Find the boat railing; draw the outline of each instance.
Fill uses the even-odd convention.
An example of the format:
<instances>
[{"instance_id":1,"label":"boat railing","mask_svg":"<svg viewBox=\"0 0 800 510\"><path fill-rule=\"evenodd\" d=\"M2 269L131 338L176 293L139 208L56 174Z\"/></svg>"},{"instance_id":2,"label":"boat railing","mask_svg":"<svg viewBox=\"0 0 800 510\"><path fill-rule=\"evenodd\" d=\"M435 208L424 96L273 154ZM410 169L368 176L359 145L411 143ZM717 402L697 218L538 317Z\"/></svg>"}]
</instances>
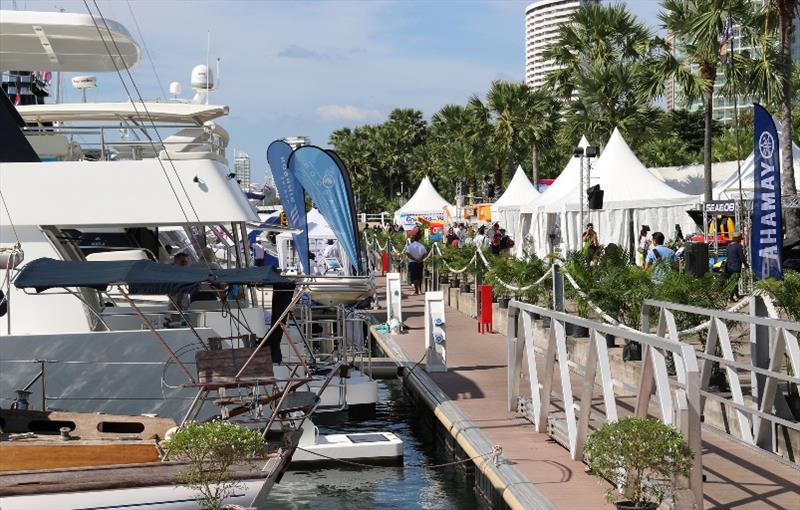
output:
<instances>
[{"instance_id":1,"label":"boat railing","mask_svg":"<svg viewBox=\"0 0 800 510\"><path fill-rule=\"evenodd\" d=\"M177 154L212 154L224 159L227 140L210 127L175 124L158 125L159 130L171 131L180 130L172 136L165 136L159 139L134 127L93 125L83 126L25 126L22 131L35 146L38 137L59 137L67 142L59 152L62 159L111 161L116 160L138 160L159 157L163 159L169 159ZM184 134L189 130L192 134Z\"/></svg>"}]
</instances>

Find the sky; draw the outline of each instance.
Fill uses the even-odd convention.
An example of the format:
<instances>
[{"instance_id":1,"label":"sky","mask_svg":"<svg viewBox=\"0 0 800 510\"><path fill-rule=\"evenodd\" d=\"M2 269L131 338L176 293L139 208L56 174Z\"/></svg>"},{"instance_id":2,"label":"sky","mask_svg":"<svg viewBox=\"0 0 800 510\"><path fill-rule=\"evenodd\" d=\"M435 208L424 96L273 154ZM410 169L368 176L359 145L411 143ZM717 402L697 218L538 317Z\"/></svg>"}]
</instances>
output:
<instances>
[{"instance_id":1,"label":"sky","mask_svg":"<svg viewBox=\"0 0 800 510\"><path fill-rule=\"evenodd\" d=\"M332 130L382 122L394 107L420 108L427 119L447 103L464 103L473 93L483 96L493 80L523 80L524 71L524 10L529 1L438 0L434 1L250 1L96 0L103 16L122 23L142 46L142 61L133 70L134 79L146 99L164 98L158 79L168 94L169 82L181 82L184 97L190 97L189 77L193 66L220 58L220 75L216 77L217 90L211 93L210 103L229 105L231 115L219 121L231 135L230 147L249 153L254 182L263 182L266 168L266 148L271 141L288 136L308 135L314 144L326 147ZM119 101L127 99L116 73L98 73L98 87L87 92L88 101ZM87 12L82 0L16 0L16 8L25 10ZM630 0L626 4L643 21L657 31L659 3L655 0ZM63 101L80 101L78 92L66 86ZM12 9L12 0L0 0L0 8Z\"/></svg>"}]
</instances>

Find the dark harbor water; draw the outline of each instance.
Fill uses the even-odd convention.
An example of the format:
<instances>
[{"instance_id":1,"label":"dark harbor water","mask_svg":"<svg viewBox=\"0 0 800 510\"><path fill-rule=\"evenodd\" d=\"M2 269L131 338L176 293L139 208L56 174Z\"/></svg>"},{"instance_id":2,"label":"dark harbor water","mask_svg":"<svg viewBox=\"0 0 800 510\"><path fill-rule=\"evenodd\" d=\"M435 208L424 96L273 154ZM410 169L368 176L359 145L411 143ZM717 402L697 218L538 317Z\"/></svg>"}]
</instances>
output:
<instances>
[{"instance_id":1,"label":"dark harbor water","mask_svg":"<svg viewBox=\"0 0 800 510\"><path fill-rule=\"evenodd\" d=\"M340 465L329 468L287 472L280 484L274 486L264 510L298 510L303 509L326 510L410 509L480 509L485 507L473 489L474 483L472 475L459 465L435 469L411 467L380 467L362 468ZM338 425L320 426L320 433L390 431L404 439L405 465L428 465L446 463L453 459L444 452L444 447L435 442L426 409L420 410L403 390L399 380L379 381L379 401L375 419L367 421L351 421Z\"/></svg>"}]
</instances>

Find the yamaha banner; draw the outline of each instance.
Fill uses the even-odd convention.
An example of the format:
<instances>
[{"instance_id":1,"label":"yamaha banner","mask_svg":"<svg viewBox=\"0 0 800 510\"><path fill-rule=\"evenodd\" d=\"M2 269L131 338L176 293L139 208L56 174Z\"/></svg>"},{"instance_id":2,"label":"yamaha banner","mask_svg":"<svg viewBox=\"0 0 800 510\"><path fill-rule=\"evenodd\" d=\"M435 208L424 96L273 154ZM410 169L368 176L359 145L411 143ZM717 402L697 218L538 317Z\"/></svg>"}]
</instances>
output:
<instances>
[{"instance_id":1,"label":"yamaha banner","mask_svg":"<svg viewBox=\"0 0 800 510\"><path fill-rule=\"evenodd\" d=\"M779 141L775 125L769 113L758 104L754 104L754 187L751 247L752 270L755 279L765 279L769 278L782 279L782 221Z\"/></svg>"},{"instance_id":2,"label":"yamaha banner","mask_svg":"<svg viewBox=\"0 0 800 510\"><path fill-rule=\"evenodd\" d=\"M299 234L293 234L293 239L304 274L310 274L308 230L305 206L305 198L302 186L289 170L288 162L292 153L292 148L285 142L277 140L269 145L267 152L267 160L274 179L289 226L301 230Z\"/></svg>"},{"instance_id":3,"label":"yamaha banner","mask_svg":"<svg viewBox=\"0 0 800 510\"><path fill-rule=\"evenodd\" d=\"M321 148L313 146L303 146L292 153L289 162L289 170L301 184L330 226L354 268L360 273L360 260L358 256L354 220L351 211L346 184L338 165L333 157Z\"/></svg>"}]
</instances>

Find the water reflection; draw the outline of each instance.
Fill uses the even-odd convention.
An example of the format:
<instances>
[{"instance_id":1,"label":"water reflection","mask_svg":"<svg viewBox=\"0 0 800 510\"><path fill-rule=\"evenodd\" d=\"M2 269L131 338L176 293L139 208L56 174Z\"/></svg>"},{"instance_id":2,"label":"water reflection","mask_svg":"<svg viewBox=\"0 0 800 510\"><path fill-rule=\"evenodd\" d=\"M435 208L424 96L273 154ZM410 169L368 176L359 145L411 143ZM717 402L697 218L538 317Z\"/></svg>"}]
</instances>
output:
<instances>
[{"instance_id":1,"label":"water reflection","mask_svg":"<svg viewBox=\"0 0 800 510\"><path fill-rule=\"evenodd\" d=\"M280 484L274 487L263 510L298 510L303 509L326 510L419 509L478 509L484 506L473 491L473 478L460 467L449 467L437 469L406 467L386 467L356 468L345 465L341 467L287 472ZM379 383L379 396L381 400L377 407L375 420L320 426L321 433L358 432L373 430L392 431L404 440L405 465L428 465L448 462L452 460L441 451L441 446L435 443L431 426L404 392L400 381L392 380Z\"/></svg>"}]
</instances>

